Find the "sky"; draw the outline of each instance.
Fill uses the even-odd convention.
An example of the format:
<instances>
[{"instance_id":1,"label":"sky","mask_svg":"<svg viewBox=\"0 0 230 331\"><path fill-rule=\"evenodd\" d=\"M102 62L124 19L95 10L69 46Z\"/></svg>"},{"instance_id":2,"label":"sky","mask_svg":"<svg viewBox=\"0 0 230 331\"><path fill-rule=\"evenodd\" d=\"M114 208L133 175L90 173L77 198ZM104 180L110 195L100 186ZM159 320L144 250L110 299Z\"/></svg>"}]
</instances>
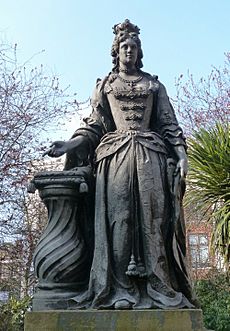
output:
<instances>
[{"instance_id":1,"label":"sky","mask_svg":"<svg viewBox=\"0 0 230 331\"><path fill-rule=\"evenodd\" d=\"M225 52L229 51L230 29L229 19L230 7L230 0L173 0L118 0L114 1L106 0L6 0L0 0L0 37L10 43L17 43L19 60L25 61L35 54L31 61L32 65L43 64L52 72L59 76L64 87L70 85L70 92L76 92L78 101L87 100L91 94L97 78L102 78L110 71L112 66L110 52L113 39L112 26L128 18L142 30L140 36L144 53L143 70L153 74L157 74L166 87L170 97L175 96L175 79L181 74L193 73L196 78L208 75L212 65L218 66L223 64Z\"/></svg>"}]
</instances>

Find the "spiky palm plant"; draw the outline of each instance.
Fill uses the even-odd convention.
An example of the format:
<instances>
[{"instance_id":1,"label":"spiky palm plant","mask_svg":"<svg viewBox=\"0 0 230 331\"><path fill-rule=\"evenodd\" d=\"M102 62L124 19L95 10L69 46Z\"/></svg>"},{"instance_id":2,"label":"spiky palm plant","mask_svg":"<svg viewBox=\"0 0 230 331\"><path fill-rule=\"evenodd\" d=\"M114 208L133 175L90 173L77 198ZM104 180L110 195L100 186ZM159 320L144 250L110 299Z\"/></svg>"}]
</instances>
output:
<instances>
[{"instance_id":1,"label":"spiky palm plant","mask_svg":"<svg viewBox=\"0 0 230 331\"><path fill-rule=\"evenodd\" d=\"M192 138L188 139L189 170L188 181L188 190L186 203L196 207L205 214L209 222L212 222L213 226L211 245L213 249L218 251L223 257L226 264L228 264L230 259L230 172L230 124L216 124L216 126L209 130L201 129L193 134Z\"/></svg>"}]
</instances>

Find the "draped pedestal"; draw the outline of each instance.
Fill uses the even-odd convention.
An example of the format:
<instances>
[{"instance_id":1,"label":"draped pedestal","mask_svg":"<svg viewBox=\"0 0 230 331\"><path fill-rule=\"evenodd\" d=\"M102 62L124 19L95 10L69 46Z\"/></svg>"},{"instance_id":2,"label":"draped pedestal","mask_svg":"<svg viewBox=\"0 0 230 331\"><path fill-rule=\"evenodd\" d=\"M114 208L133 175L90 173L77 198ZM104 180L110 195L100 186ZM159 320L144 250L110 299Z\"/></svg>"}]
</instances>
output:
<instances>
[{"instance_id":1,"label":"draped pedestal","mask_svg":"<svg viewBox=\"0 0 230 331\"><path fill-rule=\"evenodd\" d=\"M87 194L92 181L90 168L82 167L73 171L51 172L46 172L38 173L34 178L30 187L30 191L35 191L37 188L40 196L47 208L48 212L48 220L47 225L39 241L34 254L34 267L38 282L35 294L33 300L33 311L55 309L65 309L69 308L68 299L84 290L88 283L90 269L92 257L92 241L90 241L92 233L92 221L91 224L88 217L86 222L87 211L82 208L84 204L82 202Z\"/></svg>"}]
</instances>

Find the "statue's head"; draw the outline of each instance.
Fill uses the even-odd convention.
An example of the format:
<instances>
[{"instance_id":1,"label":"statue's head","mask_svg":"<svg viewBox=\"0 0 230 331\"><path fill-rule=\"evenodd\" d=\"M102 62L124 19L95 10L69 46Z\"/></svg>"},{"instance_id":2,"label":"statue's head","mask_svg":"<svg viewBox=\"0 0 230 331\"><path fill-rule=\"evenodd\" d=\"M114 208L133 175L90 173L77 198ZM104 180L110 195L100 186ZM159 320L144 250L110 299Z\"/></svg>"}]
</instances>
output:
<instances>
[{"instance_id":1,"label":"statue's head","mask_svg":"<svg viewBox=\"0 0 230 331\"><path fill-rule=\"evenodd\" d=\"M120 23L114 26L113 29L115 36L112 47L111 54L113 58L113 62L114 66L113 68L113 72L115 72L119 71L119 49L120 43L124 42L127 39L131 39L136 43L138 51L137 56L136 64L135 64L137 69L139 69L143 67L142 60L141 60L143 57L143 53L141 47L141 42L138 35L139 35L140 30L137 26L132 24L127 18L123 23Z\"/></svg>"}]
</instances>

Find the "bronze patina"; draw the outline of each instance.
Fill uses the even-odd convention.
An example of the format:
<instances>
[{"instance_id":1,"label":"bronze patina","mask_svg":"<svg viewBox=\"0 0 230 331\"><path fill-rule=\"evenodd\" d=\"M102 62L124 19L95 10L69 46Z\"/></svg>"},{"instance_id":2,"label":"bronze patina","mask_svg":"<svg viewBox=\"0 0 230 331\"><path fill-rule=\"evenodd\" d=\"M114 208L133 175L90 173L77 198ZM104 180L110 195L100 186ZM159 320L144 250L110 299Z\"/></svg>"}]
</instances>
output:
<instances>
[{"instance_id":1,"label":"bronze patina","mask_svg":"<svg viewBox=\"0 0 230 331\"><path fill-rule=\"evenodd\" d=\"M38 277L42 274L41 267L46 271L42 275L52 274L52 264L57 266L56 277L40 280L40 297L47 295L46 309L53 308L135 309L170 308L194 308L195 304L186 263L186 250L185 229L182 202L184 192L187 169L186 142L163 84L158 80L158 76L147 73L141 69L143 56L139 34L140 30L128 20L114 26L115 37L112 47L113 69L103 80L98 80L91 100L92 112L90 116L84 119L84 124L77 130L69 141L55 141L47 152L50 157L57 157L67 153L65 168L63 174L67 178L70 170L72 178L84 178L87 189L83 194L73 179L72 190L69 194L65 193L65 200L71 198L71 203L62 204L60 208L74 211L66 227L72 227L74 232L71 240L71 232L62 227L62 221L54 218L53 222L60 222L56 242L59 248L58 253L45 260L45 254L55 250L55 240L51 246L52 234L47 234L48 238L42 255L36 265ZM36 187L47 194L47 188L40 174L34 181ZM58 184L57 177L53 174L53 185L59 185L59 192L69 185L68 181ZM53 289L59 296L59 306L55 300L54 294L52 303L48 300ZM65 276L63 281L58 277L61 267ZM67 248L69 239L71 243L71 254ZM58 213L56 204L51 213ZM60 195L56 194L56 199L60 200ZM58 236L62 238L58 244Z\"/></svg>"}]
</instances>

